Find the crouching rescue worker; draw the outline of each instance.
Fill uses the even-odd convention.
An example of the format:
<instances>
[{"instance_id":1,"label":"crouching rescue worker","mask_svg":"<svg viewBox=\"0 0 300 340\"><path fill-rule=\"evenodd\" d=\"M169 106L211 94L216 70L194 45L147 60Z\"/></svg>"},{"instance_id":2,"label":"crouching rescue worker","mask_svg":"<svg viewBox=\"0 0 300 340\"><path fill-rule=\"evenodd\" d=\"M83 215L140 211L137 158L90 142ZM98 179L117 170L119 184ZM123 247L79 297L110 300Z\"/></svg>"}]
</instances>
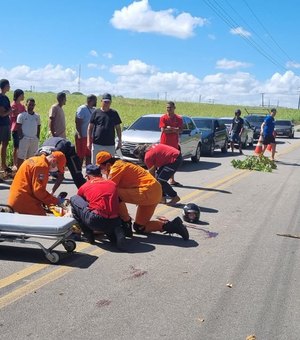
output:
<instances>
[{"instance_id":1,"label":"crouching rescue worker","mask_svg":"<svg viewBox=\"0 0 300 340\"><path fill-rule=\"evenodd\" d=\"M134 155L144 162L147 167L149 171L158 181L161 184L163 193L161 203L166 203L166 196L171 197L171 201L167 203L172 206L181 200L177 193L168 182L169 179L172 178L182 162L182 157L179 150L171 146L164 144L157 144L149 145L145 144L137 147L134 151Z\"/></svg>"},{"instance_id":2,"label":"crouching rescue worker","mask_svg":"<svg viewBox=\"0 0 300 340\"><path fill-rule=\"evenodd\" d=\"M63 198L56 197L49 193L46 188L49 176L49 172L59 171L63 173L66 163L66 159L63 153L58 151L55 151L48 155L43 155L32 157L24 161L18 170L11 185L9 194L8 203L14 210L16 212L25 214L40 215L47 215L42 205L58 205L63 203Z\"/></svg>"},{"instance_id":3,"label":"crouching rescue worker","mask_svg":"<svg viewBox=\"0 0 300 340\"><path fill-rule=\"evenodd\" d=\"M127 226L131 224L131 220L125 203L137 204L137 211L133 227L136 232L141 234L156 231L179 234L185 240L189 240L189 234L180 217L176 217L174 220L165 222L157 220L151 220L157 204L161 201L162 195L162 189L159 183L148 171L137 165L115 158L109 153L105 151L100 151L96 157L96 163L100 166L102 171L107 174L109 179L117 185L118 193L120 199L119 212L121 218Z\"/></svg>"},{"instance_id":4,"label":"crouching rescue worker","mask_svg":"<svg viewBox=\"0 0 300 340\"><path fill-rule=\"evenodd\" d=\"M95 242L93 231L99 231L105 233L111 242L115 243L120 250L125 250L125 233L121 226L121 220L119 216L119 201L116 184L112 181L103 179L101 175L101 171L99 166L90 164L86 168L86 174L88 181L79 188L77 195L71 197L70 201L74 218L77 220L84 235L91 244Z\"/></svg>"},{"instance_id":5,"label":"crouching rescue worker","mask_svg":"<svg viewBox=\"0 0 300 340\"><path fill-rule=\"evenodd\" d=\"M43 154L48 154L55 150L60 151L65 154L66 160L66 165L68 168L75 184L77 188L78 188L86 182L84 177L82 173L82 167L80 159L78 155L75 150L75 146L68 140L64 138L60 137L51 137L45 140L41 148L37 152L39 155L45 153ZM59 172L56 179L55 183L52 189L52 193L54 193L63 181L64 177L63 173Z\"/></svg>"}]
</instances>

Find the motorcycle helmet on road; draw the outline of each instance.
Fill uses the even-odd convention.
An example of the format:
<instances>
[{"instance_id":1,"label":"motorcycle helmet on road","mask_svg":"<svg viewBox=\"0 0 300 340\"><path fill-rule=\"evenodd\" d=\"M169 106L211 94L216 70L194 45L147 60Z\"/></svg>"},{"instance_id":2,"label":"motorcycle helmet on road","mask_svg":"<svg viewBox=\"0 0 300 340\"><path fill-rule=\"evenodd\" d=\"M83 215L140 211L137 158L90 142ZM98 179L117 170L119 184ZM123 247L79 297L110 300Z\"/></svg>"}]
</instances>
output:
<instances>
[{"instance_id":1,"label":"motorcycle helmet on road","mask_svg":"<svg viewBox=\"0 0 300 340\"><path fill-rule=\"evenodd\" d=\"M183 217L184 221L192 223L195 223L199 221L200 219L200 207L197 205L193 203L187 203L183 208Z\"/></svg>"}]
</instances>

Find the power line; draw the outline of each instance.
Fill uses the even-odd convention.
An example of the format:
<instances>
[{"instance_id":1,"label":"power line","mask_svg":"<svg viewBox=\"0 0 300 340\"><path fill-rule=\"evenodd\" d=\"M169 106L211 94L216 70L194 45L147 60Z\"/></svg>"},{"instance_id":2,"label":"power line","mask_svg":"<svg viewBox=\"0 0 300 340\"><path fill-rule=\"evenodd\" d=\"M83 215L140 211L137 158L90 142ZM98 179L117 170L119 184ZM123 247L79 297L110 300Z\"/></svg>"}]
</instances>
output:
<instances>
[{"instance_id":1,"label":"power line","mask_svg":"<svg viewBox=\"0 0 300 340\"><path fill-rule=\"evenodd\" d=\"M215 1L211 0L202 0L227 24L231 29L235 29L240 26L226 11L222 6ZM287 69L272 56L266 52L264 48L262 47L250 37L242 32L241 32L240 36L258 52L276 66L286 71Z\"/></svg>"},{"instance_id":2,"label":"power line","mask_svg":"<svg viewBox=\"0 0 300 340\"><path fill-rule=\"evenodd\" d=\"M278 54L278 50L273 48L267 41L263 39L261 34L257 33L257 32L239 13L229 2L228 0L225 0L228 5L235 13L241 20L250 31L253 32L260 41L271 50L271 52L279 58L285 64L285 60ZM283 52L288 59L291 60L289 57L276 42L259 19L254 12L247 3L246 0L244 0L245 4L258 23L259 23L279 49Z\"/></svg>"},{"instance_id":3,"label":"power line","mask_svg":"<svg viewBox=\"0 0 300 340\"><path fill-rule=\"evenodd\" d=\"M257 21L266 32L271 39L274 43L280 50L288 59L289 60L293 60L289 56L281 47L276 41L268 30L265 26L250 7L246 0L243 0L246 5L250 11Z\"/></svg>"}]
</instances>

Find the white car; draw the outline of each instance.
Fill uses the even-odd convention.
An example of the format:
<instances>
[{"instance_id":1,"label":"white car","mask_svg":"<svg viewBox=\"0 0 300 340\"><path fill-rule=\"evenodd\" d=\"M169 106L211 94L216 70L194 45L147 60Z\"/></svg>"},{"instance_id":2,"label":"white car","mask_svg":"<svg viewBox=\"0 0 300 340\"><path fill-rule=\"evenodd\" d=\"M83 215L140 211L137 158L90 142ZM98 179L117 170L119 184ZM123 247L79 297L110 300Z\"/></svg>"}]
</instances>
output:
<instances>
[{"instance_id":1,"label":"white car","mask_svg":"<svg viewBox=\"0 0 300 340\"><path fill-rule=\"evenodd\" d=\"M148 114L140 117L122 132L122 143L121 150L116 152L122 159L138 163L138 159L133 154L135 147L142 144L155 144L160 142L161 132L159 125L159 121L162 114ZM197 128L192 118L186 116L182 116L183 120L183 130L180 136L180 145L181 153L184 159L190 158L194 162L199 162L201 153L201 134Z\"/></svg>"}]
</instances>

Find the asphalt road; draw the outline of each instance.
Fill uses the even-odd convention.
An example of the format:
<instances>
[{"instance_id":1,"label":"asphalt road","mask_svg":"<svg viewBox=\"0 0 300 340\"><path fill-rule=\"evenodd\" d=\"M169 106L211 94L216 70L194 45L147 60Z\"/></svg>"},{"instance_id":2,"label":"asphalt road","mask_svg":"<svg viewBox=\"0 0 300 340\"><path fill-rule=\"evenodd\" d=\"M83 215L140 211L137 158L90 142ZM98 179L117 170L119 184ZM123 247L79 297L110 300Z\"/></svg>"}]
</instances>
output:
<instances>
[{"instance_id":1,"label":"asphalt road","mask_svg":"<svg viewBox=\"0 0 300 340\"><path fill-rule=\"evenodd\" d=\"M300 340L300 292L299 288L300 274L299 258L300 254L300 239L276 235L281 234L300 235L299 225L300 219L299 171L300 159L300 133L294 139L279 139L277 158L278 169L271 173L253 172L234 169L230 163L232 159L245 157L229 152L225 156L217 151L214 157L202 157L199 164L185 162L175 179L185 185L177 190L182 200L175 209L160 204L155 215L171 218L181 214L183 204L191 201L201 206L201 222L197 225L189 225L190 241L186 242L179 237L163 235L158 233L148 236L136 236L130 241L128 254L119 252L106 242L100 242L94 246L81 242L77 242L77 253L66 255L62 248L62 261L57 265L51 265L44 258L41 250L33 246L16 246L0 243L0 339L156 339L239 340L255 334L258 340ZM0 200L5 203L8 193L8 188L0 183ZM72 195L76 190L72 183L68 180L62 187ZM254 150L246 150L244 154L252 154Z\"/></svg>"}]
</instances>

